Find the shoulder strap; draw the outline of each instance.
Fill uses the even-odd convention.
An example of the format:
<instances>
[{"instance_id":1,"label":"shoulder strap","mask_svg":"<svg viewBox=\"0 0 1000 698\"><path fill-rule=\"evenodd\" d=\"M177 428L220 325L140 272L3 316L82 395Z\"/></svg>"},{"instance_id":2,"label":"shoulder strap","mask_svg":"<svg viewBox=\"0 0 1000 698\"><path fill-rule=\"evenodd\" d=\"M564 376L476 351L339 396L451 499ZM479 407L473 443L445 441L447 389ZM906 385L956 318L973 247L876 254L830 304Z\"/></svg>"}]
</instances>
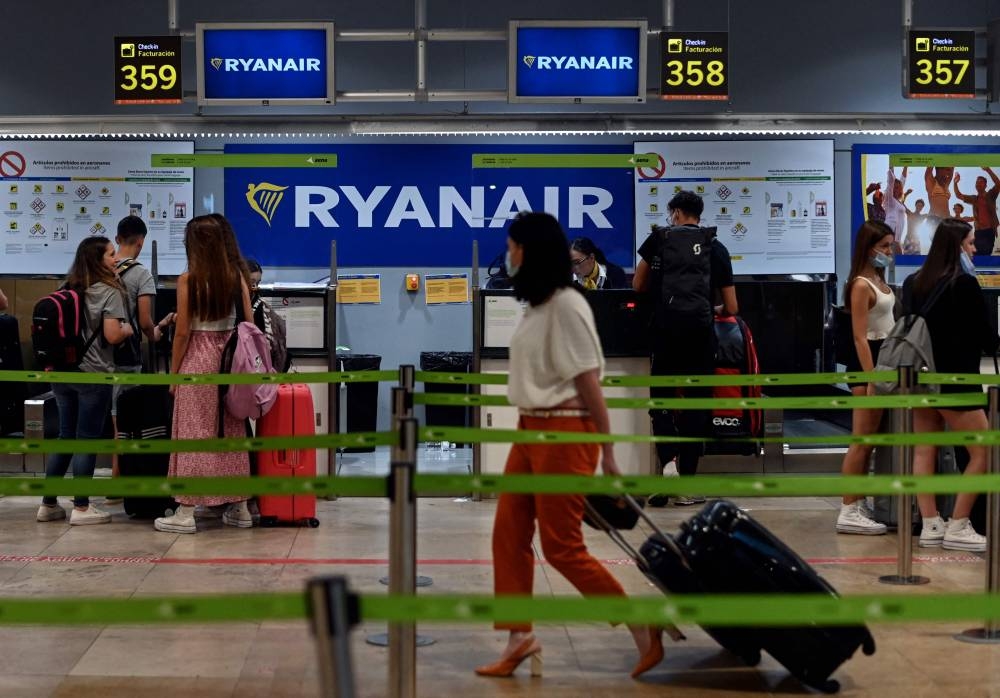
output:
<instances>
[{"instance_id":1,"label":"shoulder strap","mask_svg":"<svg viewBox=\"0 0 1000 698\"><path fill-rule=\"evenodd\" d=\"M936 302L950 284L952 280L950 279L941 280L930 296L925 302L919 313L922 316L926 316Z\"/></svg>"},{"instance_id":2,"label":"shoulder strap","mask_svg":"<svg viewBox=\"0 0 1000 698\"><path fill-rule=\"evenodd\" d=\"M136 259L129 259L121 264L118 268L118 274L119 278L123 277L129 270L141 264Z\"/></svg>"}]
</instances>

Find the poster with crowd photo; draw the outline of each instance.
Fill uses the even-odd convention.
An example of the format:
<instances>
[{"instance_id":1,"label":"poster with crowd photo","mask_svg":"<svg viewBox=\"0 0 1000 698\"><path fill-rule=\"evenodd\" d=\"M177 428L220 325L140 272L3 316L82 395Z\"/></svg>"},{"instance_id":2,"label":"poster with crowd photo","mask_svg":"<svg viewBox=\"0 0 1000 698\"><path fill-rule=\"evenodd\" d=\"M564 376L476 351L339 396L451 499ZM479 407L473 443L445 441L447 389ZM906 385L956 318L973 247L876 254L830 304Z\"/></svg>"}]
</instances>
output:
<instances>
[{"instance_id":1,"label":"poster with crowd photo","mask_svg":"<svg viewBox=\"0 0 1000 698\"><path fill-rule=\"evenodd\" d=\"M978 147L913 146L897 145L855 146L852 206L853 232L866 220L882 220L895 231L896 264L916 267L922 263L930 247L936 227L942 219L950 217L967 221L975 231L976 250L975 263L978 267L1000 266L1000 241L998 237L998 198L1000 194L1000 148Z\"/></svg>"}]
</instances>

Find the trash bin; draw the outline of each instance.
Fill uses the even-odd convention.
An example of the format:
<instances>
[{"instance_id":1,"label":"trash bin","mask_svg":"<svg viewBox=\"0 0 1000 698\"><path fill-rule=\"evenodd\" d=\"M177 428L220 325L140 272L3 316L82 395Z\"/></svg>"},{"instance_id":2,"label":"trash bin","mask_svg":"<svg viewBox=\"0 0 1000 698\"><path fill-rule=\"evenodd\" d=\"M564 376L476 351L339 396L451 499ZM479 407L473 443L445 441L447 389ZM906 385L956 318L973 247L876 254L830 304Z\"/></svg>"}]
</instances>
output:
<instances>
[{"instance_id":1,"label":"trash bin","mask_svg":"<svg viewBox=\"0 0 1000 698\"><path fill-rule=\"evenodd\" d=\"M345 428L347 433L377 431L377 412L379 383L375 382L346 383ZM358 354L338 356L339 367L341 371L356 371L379 370L382 357L378 355ZM375 452L375 447L346 447L340 450L349 453Z\"/></svg>"},{"instance_id":2,"label":"trash bin","mask_svg":"<svg viewBox=\"0 0 1000 698\"><path fill-rule=\"evenodd\" d=\"M472 368L473 356L472 352L422 352L420 356L420 370L427 371L458 373L470 373ZM471 407L425 405L425 420L427 425L442 427L466 427L472 425ZM425 383L424 390L429 393L450 393L469 394L469 386L464 384L446 383Z\"/></svg>"}]
</instances>

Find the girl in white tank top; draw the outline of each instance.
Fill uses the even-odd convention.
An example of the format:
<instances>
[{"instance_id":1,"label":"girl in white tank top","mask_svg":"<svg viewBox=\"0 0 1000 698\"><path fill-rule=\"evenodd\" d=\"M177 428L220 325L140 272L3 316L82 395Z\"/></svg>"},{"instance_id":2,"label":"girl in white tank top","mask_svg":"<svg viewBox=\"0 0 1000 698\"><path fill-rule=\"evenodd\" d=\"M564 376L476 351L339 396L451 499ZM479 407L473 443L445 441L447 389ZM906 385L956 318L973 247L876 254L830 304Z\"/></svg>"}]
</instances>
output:
<instances>
[{"instance_id":1,"label":"girl in white tank top","mask_svg":"<svg viewBox=\"0 0 1000 698\"><path fill-rule=\"evenodd\" d=\"M896 298L884 279L884 270L890 263L895 238L892 229L882 222L868 221L859 228L855 237L855 245L844 302L851 312L854 362L848 366L848 371L873 371L882 342L889 334L894 324L893 311ZM856 495L843 496L843 501L835 529L840 533L877 535L886 533L886 526L872 519L870 513L863 506L863 498ZM842 464L842 475L861 475L866 471L872 448L861 444L851 444ZM870 409L854 409L852 415L852 435L868 435L877 432L882 416L882 410ZM874 393L869 383L853 384L851 388L854 397ZM864 339L860 338L863 326Z\"/></svg>"}]
</instances>

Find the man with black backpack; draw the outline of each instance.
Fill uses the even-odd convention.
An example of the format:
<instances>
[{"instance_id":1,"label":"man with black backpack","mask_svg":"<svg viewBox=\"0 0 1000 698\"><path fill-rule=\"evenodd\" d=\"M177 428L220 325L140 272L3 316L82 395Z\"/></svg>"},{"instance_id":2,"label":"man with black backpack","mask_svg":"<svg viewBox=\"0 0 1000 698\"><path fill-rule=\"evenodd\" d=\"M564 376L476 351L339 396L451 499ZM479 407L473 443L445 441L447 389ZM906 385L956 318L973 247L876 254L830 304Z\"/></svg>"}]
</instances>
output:
<instances>
[{"instance_id":1,"label":"man with black backpack","mask_svg":"<svg viewBox=\"0 0 1000 698\"><path fill-rule=\"evenodd\" d=\"M155 343L161 339L163 327L153 321L153 299L156 294L155 282L149 270L137 260L142 251L147 233L147 228L141 217L129 215L119 221L115 240L118 246L117 254L119 259L116 269L122 285L126 292L126 303L127 323L133 327L132 336L116 347L114 353L116 372L142 373L141 337L140 331ZM117 402L123 386L115 385L111 405L111 412L117 433ZM113 475L118 476L117 457L113 464ZM168 325L173 316L168 316L161 324Z\"/></svg>"},{"instance_id":2,"label":"man with black backpack","mask_svg":"<svg viewBox=\"0 0 1000 698\"><path fill-rule=\"evenodd\" d=\"M716 236L716 228L699 226L704 206L701 197L690 191L680 191L668 203L670 227L655 226L638 251L640 258L633 280L633 288L640 292L649 292L653 308L651 318L651 375L708 376L714 372L715 344L713 314L734 315L738 312L730 254ZM705 436L708 432L708 412L701 410L679 410L651 409L652 433L658 436ZM657 453L661 468L676 458L678 473L683 476L694 475L704 448L702 443L658 443ZM652 398L688 397L711 397L710 389L685 388L682 392L674 388L654 388L649 391ZM689 505L704 501L703 497L682 496L675 498L675 505ZM650 506L663 506L668 502L666 496L656 495L649 500Z\"/></svg>"}]
</instances>

